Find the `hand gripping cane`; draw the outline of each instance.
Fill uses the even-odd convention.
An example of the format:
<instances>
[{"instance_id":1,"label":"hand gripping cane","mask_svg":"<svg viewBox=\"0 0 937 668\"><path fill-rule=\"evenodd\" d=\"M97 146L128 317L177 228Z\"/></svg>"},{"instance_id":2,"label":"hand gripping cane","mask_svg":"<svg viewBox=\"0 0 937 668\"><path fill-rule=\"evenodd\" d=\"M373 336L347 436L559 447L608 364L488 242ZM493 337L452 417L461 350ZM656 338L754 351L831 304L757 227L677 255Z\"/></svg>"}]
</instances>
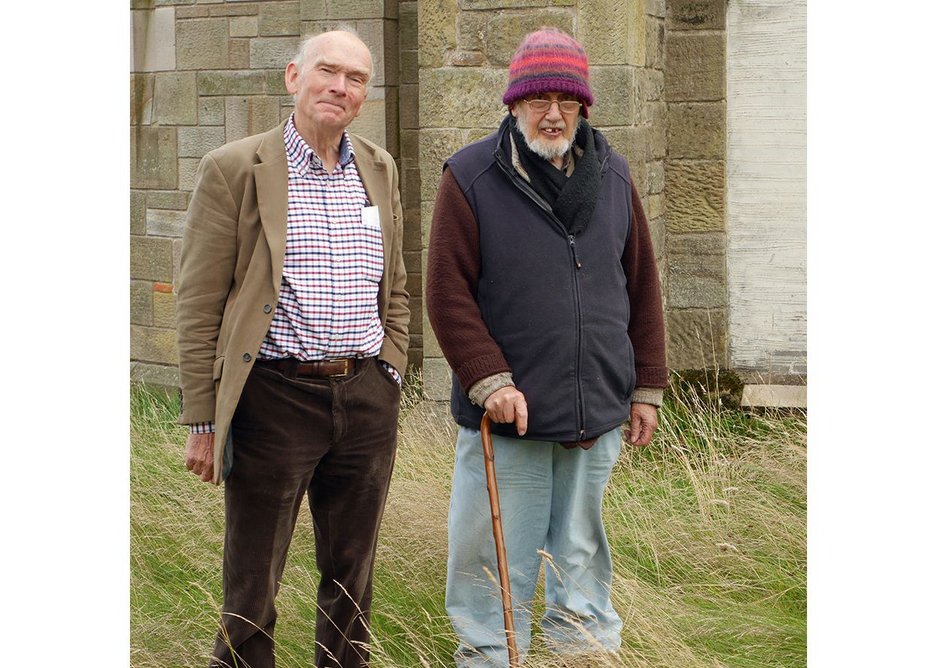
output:
<instances>
[{"instance_id":1,"label":"hand gripping cane","mask_svg":"<svg viewBox=\"0 0 937 668\"><path fill-rule=\"evenodd\" d=\"M504 616L504 622L510 668L519 668L519 658L516 644L513 611L507 560L500 508L500 501L498 492L490 430L490 419L486 411L482 418L480 428L485 462L487 485L491 511L492 523L500 582Z\"/></svg>"}]
</instances>

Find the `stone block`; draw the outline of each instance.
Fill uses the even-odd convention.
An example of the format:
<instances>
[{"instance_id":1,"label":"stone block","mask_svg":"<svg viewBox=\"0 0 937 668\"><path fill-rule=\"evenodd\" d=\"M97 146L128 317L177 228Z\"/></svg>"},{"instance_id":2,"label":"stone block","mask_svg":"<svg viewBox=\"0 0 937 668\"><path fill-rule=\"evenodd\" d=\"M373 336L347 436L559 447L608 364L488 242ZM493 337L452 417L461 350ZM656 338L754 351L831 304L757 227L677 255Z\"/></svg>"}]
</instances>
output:
<instances>
[{"instance_id":1,"label":"stone block","mask_svg":"<svg viewBox=\"0 0 937 668\"><path fill-rule=\"evenodd\" d=\"M198 97L196 91L196 76L194 72L166 72L155 75L155 114L156 122L162 125L195 125L198 121Z\"/></svg>"},{"instance_id":2,"label":"stone block","mask_svg":"<svg viewBox=\"0 0 937 668\"><path fill-rule=\"evenodd\" d=\"M261 96L240 96L225 98L225 125L224 134L225 142L229 142L248 136L260 133L274 127L279 121L279 101L277 97Z\"/></svg>"},{"instance_id":3,"label":"stone block","mask_svg":"<svg viewBox=\"0 0 937 668\"><path fill-rule=\"evenodd\" d=\"M398 30L399 32L399 46L402 51L419 51L418 2L401 2L399 6Z\"/></svg>"},{"instance_id":4,"label":"stone block","mask_svg":"<svg viewBox=\"0 0 937 668\"><path fill-rule=\"evenodd\" d=\"M131 150L131 188L146 189L175 189L177 184L177 170L176 166L177 148L176 129L163 127L136 127L131 128L130 146Z\"/></svg>"},{"instance_id":5,"label":"stone block","mask_svg":"<svg viewBox=\"0 0 937 668\"><path fill-rule=\"evenodd\" d=\"M407 278L406 289L410 295L415 295L422 294L422 277L420 273L408 273Z\"/></svg>"},{"instance_id":6,"label":"stone block","mask_svg":"<svg viewBox=\"0 0 937 668\"><path fill-rule=\"evenodd\" d=\"M457 50L452 55L450 59L450 65L457 67L478 67L483 65L487 62L483 53L475 51L469 51Z\"/></svg>"},{"instance_id":7,"label":"stone block","mask_svg":"<svg viewBox=\"0 0 937 668\"><path fill-rule=\"evenodd\" d=\"M807 387L802 385L757 384L759 385L746 385L743 390L741 404L744 407L775 408L796 408L807 409Z\"/></svg>"},{"instance_id":8,"label":"stone block","mask_svg":"<svg viewBox=\"0 0 937 668\"><path fill-rule=\"evenodd\" d=\"M197 74L197 89L200 96L240 95L263 94L267 92L267 72L217 71L204 71ZM280 80L284 77L280 72ZM280 94L272 92L270 94Z\"/></svg>"},{"instance_id":9,"label":"stone block","mask_svg":"<svg viewBox=\"0 0 937 668\"><path fill-rule=\"evenodd\" d=\"M457 44L460 49L471 51L484 51L488 34L488 12L469 12L463 11L458 14L456 27L457 33Z\"/></svg>"},{"instance_id":10,"label":"stone block","mask_svg":"<svg viewBox=\"0 0 937 668\"><path fill-rule=\"evenodd\" d=\"M174 329L160 328L147 326L131 325L131 358L135 360L173 365L178 365L178 351L176 341L176 334Z\"/></svg>"},{"instance_id":11,"label":"stone block","mask_svg":"<svg viewBox=\"0 0 937 668\"><path fill-rule=\"evenodd\" d=\"M666 0L645 0L645 10L647 14L659 18L664 18L666 14Z\"/></svg>"},{"instance_id":12,"label":"stone block","mask_svg":"<svg viewBox=\"0 0 937 668\"><path fill-rule=\"evenodd\" d=\"M156 387L161 387L173 389L179 387L179 378L178 367L146 363L144 362L132 361L130 367L130 377L132 382L141 382Z\"/></svg>"},{"instance_id":13,"label":"stone block","mask_svg":"<svg viewBox=\"0 0 937 668\"><path fill-rule=\"evenodd\" d=\"M210 17L210 8L203 5L197 5L193 6L180 6L176 8L176 19L205 18Z\"/></svg>"},{"instance_id":14,"label":"stone block","mask_svg":"<svg viewBox=\"0 0 937 668\"><path fill-rule=\"evenodd\" d=\"M617 127L602 130L603 134L609 142L613 149L625 157L628 161L632 172L639 171L642 165L646 161L648 129L640 127Z\"/></svg>"},{"instance_id":15,"label":"stone block","mask_svg":"<svg viewBox=\"0 0 937 668\"><path fill-rule=\"evenodd\" d=\"M362 106L359 114L349 126L349 130L370 140L383 147L387 145L387 132L385 112L385 99L367 99Z\"/></svg>"},{"instance_id":16,"label":"stone block","mask_svg":"<svg viewBox=\"0 0 937 668\"><path fill-rule=\"evenodd\" d=\"M182 211L186 210L188 203L188 193L177 191L159 191L151 190L146 193L146 206L151 209L160 209Z\"/></svg>"},{"instance_id":17,"label":"stone block","mask_svg":"<svg viewBox=\"0 0 937 668\"><path fill-rule=\"evenodd\" d=\"M417 51L401 51L400 56L400 78L399 83L406 84L417 84L419 80L419 60Z\"/></svg>"},{"instance_id":18,"label":"stone block","mask_svg":"<svg viewBox=\"0 0 937 668\"><path fill-rule=\"evenodd\" d=\"M228 0L228 2L219 2L210 8L210 14L213 16L221 16L228 17L257 15L259 11L259 5L272 0L259 0L259 3L254 0ZM211 0L204 0L207 2Z\"/></svg>"},{"instance_id":19,"label":"stone block","mask_svg":"<svg viewBox=\"0 0 937 668\"><path fill-rule=\"evenodd\" d=\"M427 129L420 133L420 165L421 201L435 201L436 193L441 176L443 163L457 150L466 144L465 136L462 131L453 129L445 129L433 130Z\"/></svg>"},{"instance_id":20,"label":"stone block","mask_svg":"<svg viewBox=\"0 0 937 668\"><path fill-rule=\"evenodd\" d=\"M130 233L133 235L140 235L145 234L146 220L146 191L138 190L131 190L130 197Z\"/></svg>"},{"instance_id":21,"label":"stone block","mask_svg":"<svg viewBox=\"0 0 937 668\"><path fill-rule=\"evenodd\" d=\"M725 30L726 22L726 8L727 0L670 0L667 3L666 24L667 30Z\"/></svg>"},{"instance_id":22,"label":"stone block","mask_svg":"<svg viewBox=\"0 0 937 668\"><path fill-rule=\"evenodd\" d=\"M172 250L173 272L173 276L177 277L179 274L182 250L182 239L172 239ZM175 284L175 277L172 283Z\"/></svg>"},{"instance_id":23,"label":"stone block","mask_svg":"<svg viewBox=\"0 0 937 668\"><path fill-rule=\"evenodd\" d=\"M664 83L664 75L663 71L647 68L638 69L635 76L637 90L637 104L643 108L650 101L658 101L663 99Z\"/></svg>"},{"instance_id":24,"label":"stone block","mask_svg":"<svg viewBox=\"0 0 937 668\"><path fill-rule=\"evenodd\" d=\"M647 162L646 168L647 174L648 193L653 194L657 194L663 192L665 185L665 175L664 162L659 160Z\"/></svg>"},{"instance_id":25,"label":"stone block","mask_svg":"<svg viewBox=\"0 0 937 668\"><path fill-rule=\"evenodd\" d=\"M155 291L152 293L153 305L153 326L168 328L174 330L176 326L175 311L175 295L171 292L159 292Z\"/></svg>"},{"instance_id":26,"label":"stone block","mask_svg":"<svg viewBox=\"0 0 937 668\"><path fill-rule=\"evenodd\" d=\"M328 18L333 20L378 18L384 16L384 0L328 0Z\"/></svg>"},{"instance_id":27,"label":"stone block","mask_svg":"<svg viewBox=\"0 0 937 668\"><path fill-rule=\"evenodd\" d=\"M645 107L659 105L661 110L658 115L656 112L653 119L648 126L648 139L647 150L649 159L663 159L667 154L667 122L664 103L655 103L646 104Z\"/></svg>"},{"instance_id":28,"label":"stone block","mask_svg":"<svg viewBox=\"0 0 937 668\"><path fill-rule=\"evenodd\" d=\"M181 238L184 229L186 213L183 211L161 210L157 209L148 209L146 219L146 233L151 237L176 237Z\"/></svg>"},{"instance_id":29,"label":"stone block","mask_svg":"<svg viewBox=\"0 0 937 668\"><path fill-rule=\"evenodd\" d=\"M420 223L420 214L419 209L406 209L404 212L404 228L403 247L405 251L419 251L423 248L422 241L422 231Z\"/></svg>"},{"instance_id":30,"label":"stone block","mask_svg":"<svg viewBox=\"0 0 937 668\"><path fill-rule=\"evenodd\" d=\"M670 368L676 370L712 368L716 366L724 367L726 363L727 335L727 316L724 309L690 309L686 310L669 310L666 315L667 323L667 361Z\"/></svg>"},{"instance_id":31,"label":"stone block","mask_svg":"<svg viewBox=\"0 0 937 668\"><path fill-rule=\"evenodd\" d=\"M233 38L228 40L228 67L232 69L237 69L244 70L250 68L250 46L251 40L247 38Z\"/></svg>"},{"instance_id":32,"label":"stone block","mask_svg":"<svg viewBox=\"0 0 937 668\"><path fill-rule=\"evenodd\" d=\"M668 106L668 158L673 159L698 159L721 160L725 159L726 143L726 111L725 102L706 102L702 103L673 103Z\"/></svg>"},{"instance_id":33,"label":"stone block","mask_svg":"<svg viewBox=\"0 0 937 668\"><path fill-rule=\"evenodd\" d=\"M413 129L415 130L420 128L420 114L419 97L421 89L419 85L413 84L407 84L399 86L399 99L400 125L401 129Z\"/></svg>"},{"instance_id":34,"label":"stone block","mask_svg":"<svg viewBox=\"0 0 937 668\"><path fill-rule=\"evenodd\" d=\"M720 161L667 161L666 169L668 229L674 233L680 234L694 232L716 232L725 230L725 163Z\"/></svg>"},{"instance_id":35,"label":"stone block","mask_svg":"<svg viewBox=\"0 0 937 668\"><path fill-rule=\"evenodd\" d=\"M427 249L429 245L431 233L433 215L435 206L435 193L433 199L429 200L425 200L421 202L420 212L421 227L422 245L423 249Z\"/></svg>"},{"instance_id":36,"label":"stone block","mask_svg":"<svg viewBox=\"0 0 937 668\"><path fill-rule=\"evenodd\" d=\"M132 74L130 81L130 125L149 125L153 123L153 113L155 90L155 75L149 74Z\"/></svg>"},{"instance_id":37,"label":"stone block","mask_svg":"<svg viewBox=\"0 0 937 668\"><path fill-rule=\"evenodd\" d=\"M459 5L464 10L518 9L523 8L531 8L542 7L547 4L554 6L566 6L573 7L577 4L577 0L460 0Z\"/></svg>"},{"instance_id":38,"label":"stone block","mask_svg":"<svg viewBox=\"0 0 937 668\"><path fill-rule=\"evenodd\" d=\"M507 67L524 36L546 25L554 26L572 35L574 18L572 10L540 9L521 12L505 12L492 15L488 23L485 51L489 63L493 66Z\"/></svg>"},{"instance_id":39,"label":"stone block","mask_svg":"<svg viewBox=\"0 0 937 668\"><path fill-rule=\"evenodd\" d=\"M421 176L421 172L418 166L419 160L418 155L414 160L414 167L404 169L401 174L402 178L403 189L401 193L403 208L408 209L419 208L421 200L421 192L420 185L422 180Z\"/></svg>"},{"instance_id":40,"label":"stone block","mask_svg":"<svg viewBox=\"0 0 937 668\"><path fill-rule=\"evenodd\" d=\"M285 103L291 107L293 106L292 97L287 91L285 83L285 68L288 63L284 63L283 68L277 68L271 71L266 72L265 77L265 90L268 95L273 95L285 97Z\"/></svg>"},{"instance_id":41,"label":"stone block","mask_svg":"<svg viewBox=\"0 0 937 668\"><path fill-rule=\"evenodd\" d=\"M450 391L452 379L452 373L445 359L440 357L427 357L427 337L424 336L423 383L424 398L433 401L448 401L450 397Z\"/></svg>"},{"instance_id":42,"label":"stone block","mask_svg":"<svg viewBox=\"0 0 937 668\"><path fill-rule=\"evenodd\" d=\"M300 9L298 1L289 1L285 2L264 2L259 5L260 12L259 19L259 35L264 36L289 36L298 37L300 29ZM294 50L298 40L294 39Z\"/></svg>"},{"instance_id":43,"label":"stone block","mask_svg":"<svg viewBox=\"0 0 937 668\"><path fill-rule=\"evenodd\" d=\"M184 127L178 129L178 157L195 157L200 158L206 153L225 144L225 128L221 127L211 126L207 127Z\"/></svg>"},{"instance_id":44,"label":"stone block","mask_svg":"<svg viewBox=\"0 0 937 668\"><path fill-rule=\"evenodd\" d=\"M385 87L384 112L384 121L386 136L386 142L383 147L395 158L398 165L398 170L401 166L400 145L400 132L397 120L399 117L398 87Z\"/></svg>"},{"instance_id":45,"label":"stone block","mask_svg":"<svg viewBox=\"0 0 937 668\"><path fill-rule=\"evenodd\" d=\"M179 189L183 191L190 192L195 188L197 169L200 162L200 158L180 158L178 161L178 171Z\"/></svg>"},{"instance_id":46,"label":"stone block","mask_svg":"<svg viewBox=\"0 0 937 668\"><path fill-rule=\"evenodd\" d=\"M600 66L590 67L591 83L595 104L590 109L589 123L599 127L634 125L636 116L636 94L634 69L626 66Z\"/></svg>"},{"instance_id":47,"label":"stone block","mask_svg":"<svg viewBox=\"0 0 937 668\"><path fill-rule=\"evenodd\" d=\"M328 14L328 0L300 0L299 4L300 18L301 21L319 20L326 18Z\"/></svg>"},{"instance_id":48,"label":"stone block","mask_svg":"<svg viewBox=\"0 0 937 668\"><path fill-rule=\"evenodd\" d=\"M590 65L616 65L625 64L644 67L646 58L646 19L643 0L591 0L579 5L578 19L580 40L588 54Z\"/></svg>"},{"instance_id":49,"label":"stone block","mask_svg":"<svg viewBox=\"0 0 937 668\"><path fill-rule=\"evenodd\" d=\"M260 37L250 41L250 68L255 69L284 69L294 56L297 46L297 39L293 37Z\"/></svg>"},{"instance_id":50,"label":"stone block","mask_svg":"<svg viewBox=\"0 0 937 668\"><path fill-rule=\"evenodd\" d=\"M667 243L668 271L668 304L670 308L725 308L727 299L726 257L725 252L725 235L720 233L705 233L701 234L668 234Z\"/></svg>"},{"instance_id":51,"label":"stone block","mask_svg":"<svg viewBox=\"0 0 937 668\"><path fill-rule=\"evenodd\" d=\"M725 78L726 58L724 33L679 33L669 33L666 43L666 99L671 103L683 101L712 101L725 99Z\"/></svg>"},{"instance_id":52,"label":"stone block","mask_svg":"<svg viewBox=\"0 0 937 668\"><path fill-rule=\"evenodd\" d=\"M659 271L664 272L666 267L661 261L666 251L666 225L663 217L655 219L649 219L648 224L655 253L655 257L658 261ZM665 286L666 275L661 277L661 284Z\"/></svg>"},{"instance_id":53,"label":"stone block","mask_svg":"<svg viewBox=\"0 0 937 668\"><path fill-rule=\"evenodd\" d=\"M224 125L225 121L225 105L224 98L220 97L204 97L199 97L198 106L198 125L205 126L211 126Z\"/></svg>"},{"instance_id":54,"label":"stone block","mask_svg":"<svg viewBox=\"0 0 937 668\"><path fill-rule=\"evenodd\" d=\"M665 32L664 21L656 18L648 18L646 25L646 50L645 63L647 67L658 69L664 68L664 47L666 34Z\"/></svg>"},{"instance_id":55,"label":"stone block","mask_svg":"<svg viewBox=\"0 0 937 668\"><path fill-rule=\"evenodd\" d=\"M139 72L172 71L177 68L176 55L176 32L175 9L171 7L159 7L161 8L135 10L131 10L131 39L132 71Z\"/></svg>"},{"instance_id":56,"label":"stone block","mask_svg":"<svg viewBox=\"0 0 937 668\"><path fill-rule=\"evenodd\" d=\"M506 110L501 101L506 81L506 71L487 68L442 68L433 70L420 69L420 126L428 128L465 128L474 127L497 128Z\"/></svg>"},{"instance_id":57,"label":"stone block","mask_svg":"<svg viewBox=\"0 0 937 668\"><path fill-rule=\"evenodd\" d=\"M154 238L135 236L131 236L130 243L130 278L135 279L153 281L171 282L173 277L173 269L172 240L168 238Z\"/></svg>"},{"instance_id":58,"label":"stone block","mask_svg":"<svg viewBox=\"0 0 937 668\"><path fill-rule=\"evenodd\" d=\"M385 62L386 46L384 42L384 21L381 19L357 21L356 29L359 37L369 47L372 57L372 76L370 82L371 88L384 86L388 81L386 70L389 64ZM392 79L396 82L396 72ZM396 67L396 59L394 62Z\"/></svg>"},{"instance_id":59,"label":"stone block","mask_svg":"<svg viewBox=\"0 0 937 668\"><path fill-rule=\"evenodd\" d=\"M433 2L418 2L419 48L419 62L421 68L435 68L442 67L445 63L447 53L456 48L456 28L458 12L458 0L437 0Z\"/></svg>"},{"instance_id":60,"label":"stone block","mask_svg":"<svg viewBox=\"0 0 937 668\"><path fill-rule=\"evenodd\" d=\"M177 68L181 70L193 69L198 70L228 67L228 20L224 18L210 18L206 19L190 19L177 21L176 52Z\"/></svg>"},{"instance_id":61,"label":"stone block","mask_svg":"<svg viewBox=\"0 0 937 668\"><path fill-rule=\"evenodd\" d=\"M259 18L256 16L242 16L240 17L232 17L229 21L229 37L256 37L259 32Z\"/></svg>"},{"instance_id":62,"label":"stone block","mask_svg":"<svg viewBox=\"0 0 937 668\"><path fill-rule=\"evenodd\" d=\"M130 283L130 320L131 324L144 325L148 326L153 324L153 297L152 284L147 281L140 281L132 280Z\"/></svg>"}]
</instances>

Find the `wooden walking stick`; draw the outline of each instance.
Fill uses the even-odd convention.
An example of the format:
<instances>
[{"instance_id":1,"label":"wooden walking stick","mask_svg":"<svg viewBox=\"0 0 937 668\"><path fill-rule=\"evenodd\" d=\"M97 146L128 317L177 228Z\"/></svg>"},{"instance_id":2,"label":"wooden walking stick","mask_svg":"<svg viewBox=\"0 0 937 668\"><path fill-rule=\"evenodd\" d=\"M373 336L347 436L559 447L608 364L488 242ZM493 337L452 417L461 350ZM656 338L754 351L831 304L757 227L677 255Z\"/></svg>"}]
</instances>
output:
<instances>
[{"instance_id":1,"label":"wooden walking stick","mask_svg":"<svg viewBox=\"0 0 937 668\"><path fill-rule=\"evenodd\" d=\"M520 664L515 638L514 620L508 568L500 508L500 501L498 492L490 430L490 419L486 411L482 418L480 428L485 462L487 485L491 511L492 523L500 582L504 616L504 622L510 668L518 668Z\"/></svg>"}]
</instances>

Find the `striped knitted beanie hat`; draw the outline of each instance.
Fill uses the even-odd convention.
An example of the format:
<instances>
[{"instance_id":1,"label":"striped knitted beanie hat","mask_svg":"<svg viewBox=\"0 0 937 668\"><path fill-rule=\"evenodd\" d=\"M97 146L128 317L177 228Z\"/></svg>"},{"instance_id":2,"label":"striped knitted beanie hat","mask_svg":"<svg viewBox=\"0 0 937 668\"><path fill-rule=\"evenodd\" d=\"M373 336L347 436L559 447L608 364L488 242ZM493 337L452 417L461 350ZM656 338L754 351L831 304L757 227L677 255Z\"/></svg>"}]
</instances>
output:
<instances>
[{"instance_id":1,"label":"striped knitted beanie hat","mask_svg":"<svg viewBox=\"0 0 937 668\"><path fill-rule=\"evenodd\" d=\"M582 46L570 36L558 29L546 27L526 35L514 55L509 67L508 86L502 101L508 106L525 97L551 92L565 93L574 96L583 103L582 116L588 119L588 107L594 103L589 83L588 59Z\"/></svg>"}]
</instances>

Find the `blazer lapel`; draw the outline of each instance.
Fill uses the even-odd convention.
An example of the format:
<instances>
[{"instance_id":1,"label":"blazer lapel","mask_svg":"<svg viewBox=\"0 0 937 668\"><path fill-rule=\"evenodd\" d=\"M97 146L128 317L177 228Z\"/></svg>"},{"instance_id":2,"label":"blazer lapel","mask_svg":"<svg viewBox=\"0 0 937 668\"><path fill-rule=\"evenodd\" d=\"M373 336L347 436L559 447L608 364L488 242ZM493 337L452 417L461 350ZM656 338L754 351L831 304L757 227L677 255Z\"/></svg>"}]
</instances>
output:
<instances>
[{"instance_id":1,"label":"blazer lapel","mask_svg":"<svg viewBox=\"0 0 937 668\"><path fill-rule=\"evenodd\" d=\"M257 202L261 221L271 253L272 277L274 290L279 291L284 261L287 229L288 197L288 173L283 134L285 122L267 133L257 150L259 161L254 167Z\"/></svg>"},{"instance_id":2,"label":"blazer lapel","mask_svg":"<svg viewBox=\"0 0 937 668\"><path fill-rule=\"evenodd\" d=\"M381 229L384 252L384 272L380 282L382 295L386 287L385 277L391 275L392 269L391 265L392 257L394 222L390 189L387 167L384 163L375 161L373 155L367 146L360 142L356 144L352 136L353 145L355 150L355 164L363 183L371 205L379 207ZM379 305L383 308L384 300L379 300Z\"/></svg>"}]
</instances>

